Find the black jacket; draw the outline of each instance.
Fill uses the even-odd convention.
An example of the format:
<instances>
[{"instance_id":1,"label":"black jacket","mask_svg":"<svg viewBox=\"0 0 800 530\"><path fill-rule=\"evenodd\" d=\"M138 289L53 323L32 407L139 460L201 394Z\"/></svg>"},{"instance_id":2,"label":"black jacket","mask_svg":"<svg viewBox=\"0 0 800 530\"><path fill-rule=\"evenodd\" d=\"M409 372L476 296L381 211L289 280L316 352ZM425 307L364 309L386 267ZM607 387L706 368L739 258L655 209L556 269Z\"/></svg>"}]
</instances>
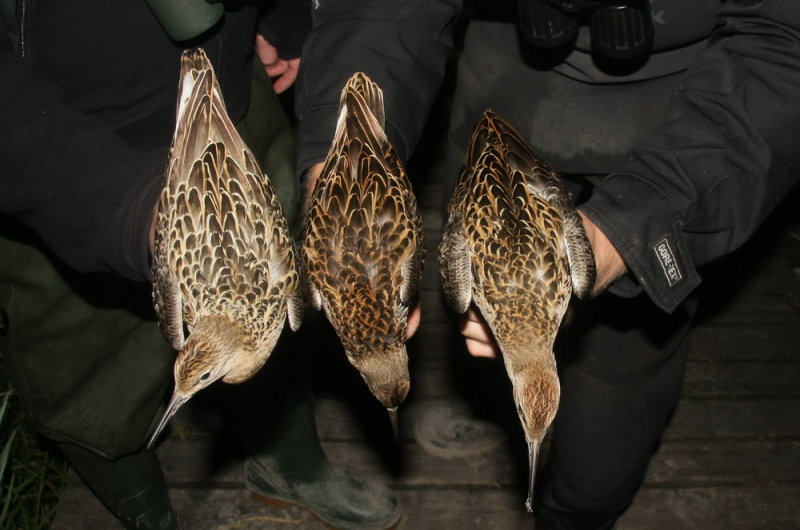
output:
<instances>
[{"instance_id":1,"label":"black jacket","mask_svg":"<svg viewBox=\"0 0 800 530\"><path fill-rule=\"evenodd\" d=\"M334 134L340 94L348 78L356 71L365 72L383 89L388 135L402 159L408 159L416 145L445 73L445 65L453 50L453 29L461 11L461 0L312 0L312 29L305 43L296 90L296 113L300 123L297 138L298 170L303 170L324 159Z\"/></svg>"},{"instance_id":2,"label":"black jacket","mask_svg":"<svg viewBox=\"0 0 800 530\"><path fill-rule=\"evenodd\" d=\"M7 233L10 219L31 227L57 256L79 271L113 271L133 279L149 278L148 226L161 184L174 125L181 49L203 45L215 66L231 117L238 121L247 110L258 6L236 2L226 3L226 12L219 26L192 42L176 43L169 39L144 0L86 0L78 2L51 0L20 0L2 3L0 41L0 211ZM281 30L302 30L302 25L282 23L262 27L275 41ZM269 19L272 2L260 2ZM284 41L296 46L297 40L285 33Z\"/></svg>"},{"instance_id":3,"label":"black jacket","mask_svg":"<svg viewBox=\"0 0 800 530\"><path fill-rule=\"evenodd\" d=\"M800 3L795 0L728 0L719 11L717 27L710 36L705 48L696 53L681 85L673 95L665 122L635 148L626 162L600 185L583 209L621 253L635 282L660 307L670 312L700 283L697 267L729 253L742 245L799 179L800 157L795 132L800 125ZM617 286L621 293L627 288L624 281Z\"/></svg>"},{"instance_id":4,"label":"black jacket","mask_svg":"<svg viewBox=\"0 0 800 530\"><path fill-rule=\"evenodd\" d=\"M611 288L617 294L632 295L643 289L658 306L670 312L701 282L696 268L730 252L742 245L798 179L800 160L795 131L800 127L800 3L795 0L722 0L707 38L693 43L684 80L671 99L666 120L650 138L643 138L624 163L603 182L582 208L621 252L631 274ZM346 72L365 68L378 79L386 95L390 136L407 157L419 134L421 109L426 110L443 68L445 29L457 2L438 0L403 2L364 2L318 2L311 39L306 44L299 98L301 165L306 167L322 159L334 126L338 92ZM653 0L652 5L671 8L672 15L684 15L689 35L706 23L681 12L688 0ZM614 82L636 82L637 71ZM480 82L492 87L491 70ZM669 48L667 35L661 47Z\"/></svg>"}]
</instances>

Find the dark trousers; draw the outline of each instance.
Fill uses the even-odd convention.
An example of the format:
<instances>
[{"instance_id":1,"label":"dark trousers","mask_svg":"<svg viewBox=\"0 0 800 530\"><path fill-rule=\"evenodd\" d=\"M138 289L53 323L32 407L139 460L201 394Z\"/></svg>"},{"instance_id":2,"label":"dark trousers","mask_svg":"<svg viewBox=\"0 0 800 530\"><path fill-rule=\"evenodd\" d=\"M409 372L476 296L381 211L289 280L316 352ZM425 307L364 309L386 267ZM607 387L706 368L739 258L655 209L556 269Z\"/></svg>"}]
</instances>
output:
<instances>
[{"instance_id":1,"label":"dark trousers","mask_svg":"<svg viewBox=\"0 0 800 530\"><path fill-rule=\"evenodd\" d=\"M557 355L562 388L560 408L552 430L551 446L547 464L542 473L542 494L536 521L549 521L538 526L546 528L609 528L630 504L644 477L650 458L662 436L681 391L686 361L685 338L696 307L696 300L689 300L673 314L665 314L642 295L633 299L625 299L606 294L578 309L574 321L562 331L563 340L558 342Z\"/></svg>"}]
</instances>

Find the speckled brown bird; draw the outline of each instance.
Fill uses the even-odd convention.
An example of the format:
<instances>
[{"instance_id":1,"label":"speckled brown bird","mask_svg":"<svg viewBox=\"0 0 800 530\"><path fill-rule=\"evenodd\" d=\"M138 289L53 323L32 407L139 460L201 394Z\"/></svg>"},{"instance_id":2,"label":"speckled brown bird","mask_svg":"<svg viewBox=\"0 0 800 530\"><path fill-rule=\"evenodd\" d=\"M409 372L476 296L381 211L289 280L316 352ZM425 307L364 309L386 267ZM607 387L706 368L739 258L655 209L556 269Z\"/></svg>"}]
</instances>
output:
<instances>
[{"instance_id":1,"label":"speckled brown bird","mask_svg":"<svg viewBox=\"0 0 800 530\"><path fill-rule=\"evenodd\" d=\"M195 49L183 52L176 127L169 156L164 187L157 207L153 259L153 297L162 330L178 354L174 365L175 389L166 411L150 440L150 446L178 408L200 390L219 379L227 383L243 382L255 374L266 362L287 320L294 331L300 326L304 304L296 251L280 204L268 179L230 121L214 71L203 50ZM184 339L184 325L190 334Z\"/></svg>"},{"instance_id":2,"label":"speckled brown bird","mask_svg":"<svg viewBox=\"0 0 800 530\"><path fill-rule=\"evenodd\" d=\"M395 434L397 434L397 407L406 399L410 386L405 337L408 314L415 302L424 256L424 247L421 216L406 173L384 130L384 111L382 90L363 73L355 73L343 89L335 135L307 208L302 258L310 301L317 309L322 308L339 336L349 361L361 374L371 392L389 412Z\"/></svg>"},{"instance_id":3,"label":"speckled brown bird","mask_svg":"<svg viewBox=\"0 0 800 530\"><path fill-rule=\"evenodd\" d=\"M487 110L475 127L466 158L448 206L448 217L439 249L440 272L447 301L460 313L465 313L473 302L487 323L501 351L529 449L530 479L526 507L531 512L536 463L540 445L557 412L560 388L553 351L555 338L573 292L580 297L587 295L595 278L594 258L579 217L557 174L535 155L516 131L507 122Z\"/></svg>"}]
</instances>

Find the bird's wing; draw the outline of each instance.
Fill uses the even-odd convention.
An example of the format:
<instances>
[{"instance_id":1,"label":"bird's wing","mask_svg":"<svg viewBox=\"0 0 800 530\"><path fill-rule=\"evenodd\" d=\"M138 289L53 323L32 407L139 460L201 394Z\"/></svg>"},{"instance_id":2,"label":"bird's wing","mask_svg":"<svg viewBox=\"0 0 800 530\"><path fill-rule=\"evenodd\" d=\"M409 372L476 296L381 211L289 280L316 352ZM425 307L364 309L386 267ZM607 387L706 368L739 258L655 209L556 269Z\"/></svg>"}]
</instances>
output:
<instances>
[{"instance_id":1,"label":"bird's wing","mask_svg":"<svg viewBox=\"0 0 800 530\"><path fill-rule=\"evenodd\" d=\"M582 222L574 207L572 209L563 213L567 251L569 262L573 291L577 297L584 298L589 295L596 279L596 268L593 250L584 230Z\"/></svg>"},{"instance_id":2,"label":"bird's wing","mask_svg":"<svg viewBox=\"0 0 800 530\"><path fill-rule=\"evenodd\" d=\"M573 201L563 184L558 174L532 152L530 148L515 129L503 120L491 114L492 119L507 148L507 158L510 170L524 173L529 190L548 202L554 207L564 226L564 240L570 268L570 275L573 293L580 298L588 295L595 280L595 266L594 255Z\"/></svg>"},{"instance_id":3,"label":"bird's wing","mask_svg":"<svg viewBox=\"0 0 800 530\"><path fill-rule=\"evenodd\" d=\"M250 319L265 319L262 329L282 324L285 306L291 304L289 319L293 329L299 326L302 310L297 254L281 207L268 179L228 117L221 91L208 58L201 49L185 51L182 57L182 75L179 88L178 120L170 154L170 164L165 187L170 201L163 203L164 216L170 218L164 229L172 243L165 261L177 274L186 323L190 325L189 316L200 308L210 304L217 308L239 306L238 312L252 312Z\"/></svg>"},{"instance_id":4,"label":"bird's wing","mask_svg":"<svg viewBox=\"0 0 800 530\"><path fill-rule=\"evenodd\" d=\"M439 246L439 267L444 295L449 305L460 314L467 311L472 300L472 268L470 252L464 233L463 212L454 209L450 213L443 231L442 239Z\"/></svg>"},{"instance_id":5,"label":"bird's wing","mask_svg":"<svg viewBox=\"0 0 800 530\"><path fill-rule=\"evenodd\" d=\"M174 349L180 350L185 342L183 312L183 302L178 282L168 268L162 265L154 265L153 270L153 298L155 311L158 317L160 328L170 344ZM158 259L153 262L159 264Z\"/></svg>"}]
</instances>

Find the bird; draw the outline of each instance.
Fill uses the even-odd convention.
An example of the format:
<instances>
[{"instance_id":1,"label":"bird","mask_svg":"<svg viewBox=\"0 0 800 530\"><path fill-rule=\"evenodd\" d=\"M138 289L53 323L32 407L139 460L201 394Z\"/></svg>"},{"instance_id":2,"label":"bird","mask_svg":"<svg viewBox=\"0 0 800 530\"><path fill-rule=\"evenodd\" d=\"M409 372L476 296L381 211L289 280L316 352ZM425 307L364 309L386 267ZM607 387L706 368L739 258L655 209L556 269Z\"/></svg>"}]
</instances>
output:
<instances>
[{"instance_id":1,"label":"bird","mask_svg":"<svg viewBox=\"0 0 800 530\"><path fill-rule=\"evenodd\" d=\"M541 444L556 414L560 396L560 386L553 350L554 341L573 293L579 297L587 297L594 282L595 266L593 253L576 210L558 174L537 157L515 129L491 110L486 110L475 125L464 163L450 197L438 257L443 293L448 304L459 313L465 313L474 305L487 323L501 352L528 447L529 465L528 496L525 505L532 512L536 465Z\"/></svg>"},{"instance_id":2,"label":"bird","mask_svg":"<svg viewBox=\"0 0 800 530\"><path fill-rule=\"evenodd\" d=\"M175 412L196 393L217 380L227 383L240 383L252 377L267 361L287 320L292 330L297 330L302 320L304 302L298 252L272 185L230 120L213 67L201 47L182 52L176 123L166 168L164 185L156 207L152 266L154 307L162 330L171 345L178 351L174 366L175 387L172 397L148 444L152 445Z\"/></svg>"},{"instance_id":3,"label":"bird","mask_svg":"<svg viewBox=\"0 0 800 530\"><path fill-rule=\"evenodd\" d=\"M405 336L409 311L415 306L425 253L421 216L411 185L403 165L385 132L385 118L382 89L363 72L355 72L342 89L334 138L306 208L301 257L308 299L312 307L323 310L339 337L349 362L358 370L371 393L388 411L395 439L398 435L397 407L406 399L410 386Z\"/></svg>"}]
</instances>

